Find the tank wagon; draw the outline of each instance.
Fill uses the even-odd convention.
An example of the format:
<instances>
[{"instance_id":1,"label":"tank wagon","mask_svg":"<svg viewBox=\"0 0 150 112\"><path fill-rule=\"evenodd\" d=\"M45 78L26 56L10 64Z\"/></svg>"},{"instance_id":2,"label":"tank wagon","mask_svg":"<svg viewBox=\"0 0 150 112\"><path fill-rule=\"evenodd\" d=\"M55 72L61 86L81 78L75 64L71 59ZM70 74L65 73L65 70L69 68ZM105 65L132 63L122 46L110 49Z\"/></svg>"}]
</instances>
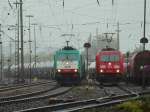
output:
<instances>
[{"instance_id":1,"label":"tank wagon","mask_svg":"<svg viewBox=\"0 0 150 112\"><path fill-rule=\"evenodd\" d=\"M147 83L150 79L150 51L142 51L140 52L139 52L135 54L130 58L129 63L129 68L128 66L129 70L129 73L130 71L129 76L130 80L132 80L136 82L140 83L142 82L142 78L144 74L145 80Z\"/></svg>"},{"instance_id":2,"label":"tank wagon","mask_svg":"<svg viewBox=\"0 0 150 112\"><path fill-rule=\"evenodd\" d=\"M74 49L73 47L67 46L62 49L57 51L56 52L54 56L54 68L55 78L58 82L58 83L63 85L64 84L73 83L71 84L78 83L83 79L83 78L85 74L84 71L85 73L85 65L83 57L78 50Z\"/></svg>"}]
</instances>

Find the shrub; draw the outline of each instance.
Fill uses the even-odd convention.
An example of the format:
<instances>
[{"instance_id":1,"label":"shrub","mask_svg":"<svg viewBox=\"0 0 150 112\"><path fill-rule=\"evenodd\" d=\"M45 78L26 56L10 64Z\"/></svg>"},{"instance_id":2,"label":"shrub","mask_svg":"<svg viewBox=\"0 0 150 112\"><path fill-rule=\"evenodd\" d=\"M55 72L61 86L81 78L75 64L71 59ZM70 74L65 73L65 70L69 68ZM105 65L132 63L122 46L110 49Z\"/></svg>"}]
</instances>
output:
<instances>
[{"instance_id":1,"label":"shrub","mask_svg":"<svg viewBox=\"0 0 150 112\"><path fill-rule=\"evenodd\" d=\"M122 103L117 105L117 109L123 110L129 112L144 112L142 108L142 104L143 105L141 101L137 100L139 101L130 101Z\"/></svg>"}]
</instances>

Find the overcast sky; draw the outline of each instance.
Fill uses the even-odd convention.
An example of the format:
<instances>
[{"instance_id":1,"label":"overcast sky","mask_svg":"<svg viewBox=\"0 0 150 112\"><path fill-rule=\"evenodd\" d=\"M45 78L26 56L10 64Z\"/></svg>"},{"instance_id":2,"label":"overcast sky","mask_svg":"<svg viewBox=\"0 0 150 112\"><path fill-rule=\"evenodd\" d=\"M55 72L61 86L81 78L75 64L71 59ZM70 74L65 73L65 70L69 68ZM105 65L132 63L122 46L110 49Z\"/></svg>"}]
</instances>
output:
<instances>
[{"instance_id":1,"label":"overcast sky","mask_svg":"<svg viewBox=\"0 0 150 112\"><path fill-rule=\"evenodd\" d=\"M27 29L28 23L28 19L24 16L30 14L34 16L34 18L31 18L31 23L37 23L36 30L37 42L38 50L42 50L50 52L54 49L64 46L66 40L71 40L70 44L78 48L82 48L84 42L86 42L91 32L93 39L96 34L96 28L99 34L109 32L116 32L117 28L117 22L121 23L120 24L120 47L121 51L125 52L129 50L133 50L135 47L140 45L139 41L142 36L143 38L143 24L144 0L114 0L114 5L112 5L112 0L99 0L100 5L97 4L97 0L65 0L63 9L63 0L23 0L23 5L24 25L27 27L24 27L25 31L24 32L24 40L28 40L28 33ZM7 25L12 25L16 24L16 8L13 3L17 0L10 0L13 9L12 10L7 0L0 0L0 23L3 25L2 30L7 34L13 38L15 35L13 30L7 32ZM146 36L150 41L150 0L147 0L147 17L146 32ZM6 48L8 49L8 40L5 35L3 39ZM71 37L67 36L60 36L63 34L73 34L76 35ZM147 49L150 49L150 45L149 42L146 46ZM33 40L33 26L31 33L32 33L31 37ZM27 50L28 48L28 44L25 44Z\"/></svg>"}]
</instances>

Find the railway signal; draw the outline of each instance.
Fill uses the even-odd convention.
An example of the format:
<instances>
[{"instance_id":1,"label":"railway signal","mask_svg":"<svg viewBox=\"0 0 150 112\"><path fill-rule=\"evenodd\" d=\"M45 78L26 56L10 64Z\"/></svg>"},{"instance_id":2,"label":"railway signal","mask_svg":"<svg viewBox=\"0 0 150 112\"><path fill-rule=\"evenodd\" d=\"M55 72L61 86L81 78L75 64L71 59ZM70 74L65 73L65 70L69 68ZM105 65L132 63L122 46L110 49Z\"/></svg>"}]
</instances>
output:
<instances>
[{"instance_id":1,"label":"railway signal","mask_svg":"<svg viewBox=\"0 0 150 112\"><path fill-rule=\"evenodd\" d=\"M89 43L85 43L84 46L86 48L90 48L91 46L91 44Z\"/></svg>"},{"instance_id":2,"label":"railway signal","mask_svg":"<svg viewBox=\"0 0 150 112\"><path fill-rule=\"evenodd\" d=\"M148 39L145 37L144 37L140 39L140 43L144 44L147 43L148 43Z\"/></svg>"},{"instance_id":3,"label":"railway signal","mask_svg":"<svg viewBox=\"0 0 150 112\"><path fill-rule=\"evenodd\" d=\"M88 50L91 46L91 44L89 43L85 43L84 46L86 49L86 51L87 55L86 53L87 57L87 73L86 78L88 81L89 76L88 69Z\"/></svg>"}]
</instances>

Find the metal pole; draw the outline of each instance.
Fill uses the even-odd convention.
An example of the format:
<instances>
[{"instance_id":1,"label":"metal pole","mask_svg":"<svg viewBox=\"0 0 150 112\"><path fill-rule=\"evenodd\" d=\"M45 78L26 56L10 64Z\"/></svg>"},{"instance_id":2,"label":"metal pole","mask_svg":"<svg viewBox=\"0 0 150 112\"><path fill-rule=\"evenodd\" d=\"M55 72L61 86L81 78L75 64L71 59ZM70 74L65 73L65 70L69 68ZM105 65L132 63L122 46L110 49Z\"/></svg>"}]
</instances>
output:
<instances>
[{"instance_id":1,"label":"metal pole","mask_svg":"<svg viewBox=\"0 0 150 112\"><path fill-rule=\"evenodd\" d=\"M12 44L10 39L10 65L11 67L12 55Z\"/></svg>"},{"instance_id":2,"label":"metal pole","mask_svg":"<svg viewBox=\"0 0 150 112\"><path fill-rule=\"evenodd\" d=\"M69 42L71 41L66 41L67 45L67 48L69 46Z\"/></svg>"},{"instance_id":3,"label":"metal pole","mask_svg":"<svg viewBox=\"0 0 150 112\"><path fill-rule=\"evenodd\" d=\"M128 51L126 54L127 62L126 70L127 68L126 73L126 82L128 85L129 76L130 78L129 73L129 65L128 67L129 61L129 55L130 55Z\"/></svg>"},{"instance_id":4,"label":"metal pole","mask_svg":"<svg viewBox=\"0 0 150 112\"><path fill-rule=\"evenodd\" d=\"M19 14L20 12L18 7L18 18L17 31L18 29L17 34L17 66L18 64L17 71L17 83L19 80L19 67L20 69L19 64L20 59L19 50L20 50L19 47L19 42L20 38L19 40L20 35L19 30L19 24L20 22L19 21L20 17L19 19Z\"/></svg>"},{"instance_id":5,"label":"metal pole","mask_svg":"<svg viewBox=\"0 0 150 112\"><path fill-rule=\"evenodd\" d=\"M36 38L35 25L37 24L34 24L34 43L35 47L34 45L35 55L35 69L36 67Z\"/></svg>"},{"instance_id":6,"label":"metal pole","mask_svg":"<svg viewBox=\"0 0 150 112\"><path fill-rule=\"evenodd\" d=\"M35 69L36 67L36 36L35 25L38 25L34 23L35 24L31 24L34 25L34 46L35 44L34 48L35 54L34 60L35 58L34 62L35 60Z\"/></svg>"},{"instance_id":7,"label":"metal pole","mask_svg":"<svg viewBox=\"0 0 150 112\"><path fill-rule=\"evenodd\" d=\"M30 73L30 84L31 82L31 51L32 53L31 48L31 36L30 23L30 16L29 19L29 49L30 61L30 69L29 67L30 71L29 75Z\"/></svg>"},{"instance_id":8,"label":"metal pole","mask_svg":"<svg viewBox=\"0 0 150 112\"><path fill-rule=\"evenodd\" d=\"M9 44L10 50L10 55L9 53L10 57L8 60L8 80L10 83L10 79L9 76L11 76L11 69L10 71L11 67L11 61L12 51L11 47L12 49L11 39L10 42L10 46Z\"/></svg>"},{"instance_id":9,"label":"metal pole","mask_svg":"<svg viewBox=\"0 0 150 112\"><path fill-rule=\"evenodd\" d=\"M87 50L87 79L89 78L88 74L89 76L88 69L88 47Z\"/></svg>"},{"instance_id":10,"label":"metal pole","mask_svg":"<svg viewBox=\"0 0 150 112\"><path fill-rule=\"evenodd\" d=\"M24 75L24 51L23 40L24 42L23 37L23 17L22 4L22 0L20 0L20 30L21 36L20 34L21 38L21 69L22 81L24 81L24 77L23 79Z\"/></svg>"},{"instance_id":11,"label":"metal pole","mask_svg":"<svg viewBox=\"0 0 150 112\"><path fill-rule=\"evenodd\" d=\"M143 33L143 37L146 38L145 36L146 28L146 0L144 0L144 27L143 31L144 29ZM145 43L143 43L143 51L145 51Z\"/></svg>"},{"instance_id":12,"label":"metal pole","mask_svg":"<svg viewBox=\"0 0 150 112\"><path fill-rule=\"evenodd\" d=\"M1 49L1 62L0 60L1 68L1 74L0 79L2 82L2 43L1 32L2 32L1 29L1 23L0 25L0 43L1 47L0 45Z\"/></svg>"},{"instance_id":13,"label":"metal pole","mask_svg":"<svg viewBox=\"0 0 150 112\"><path fill-rule=\"evenodd\" d=\"M29 59L30 63L29 61L30 64L29 69L30 73L29 71L30 81L31 84L31 52L32 54L31 47L31 41L32 43L31 38L31 30L30 26L31 28L30 23L30 18L34 16L31 15L30 15L25 16L29 18L29 56L30 54Z\"/></svg>"},{"instance_id":14,"label":"metal pole","mask_svg":"<svg viewBox=\"0 0 150 112\"><path fill-rule=\"evenodd\" d=\"M117 48L119 51L120 47L120 38L119 35L120 37L119 33L120 29L119 31L120 27L119 29L119 21L117 24Z\"/></svg>"},{"instance_id":15,"label":"metal pole","mask_svg":"<svg viewBox=\"0 0 150 112\"><path fill-rule=\"evenodd\" d=\"M7 74L8 80L8 84L10 81L10 76L9 78L10 70L10 59L7 60L8 64L8 70L6 76Z\"/></svg>"},{"instance_id":16,"label":"metal pole","mask_svg":"<svg viewBox=\"0 0 150 112\"><path fill-rule=\"evenodd\" d=\"M147 38L145 37L146 27L146 0L144 0L144 25L143 34L143 38ZM144 90L145 86L145 80L144 67L144 61L142 67L143 65L143 69L141 70L143 70L142 77L142 87ZM145 41L143 44L143 51L145 51Z\"/></svg>"},{"instance_id":17,"label":"metal pole","mask_svg":"<svg viewBox=\"0 0 150 112\"><path fill-rule=\"evenodd\" d=\"M1 68L2 72L1 70L2 76L2 81L3 79L3 60L4 62L3 57L3 42L1 45Z\"/></svg>"}]
</instances>

